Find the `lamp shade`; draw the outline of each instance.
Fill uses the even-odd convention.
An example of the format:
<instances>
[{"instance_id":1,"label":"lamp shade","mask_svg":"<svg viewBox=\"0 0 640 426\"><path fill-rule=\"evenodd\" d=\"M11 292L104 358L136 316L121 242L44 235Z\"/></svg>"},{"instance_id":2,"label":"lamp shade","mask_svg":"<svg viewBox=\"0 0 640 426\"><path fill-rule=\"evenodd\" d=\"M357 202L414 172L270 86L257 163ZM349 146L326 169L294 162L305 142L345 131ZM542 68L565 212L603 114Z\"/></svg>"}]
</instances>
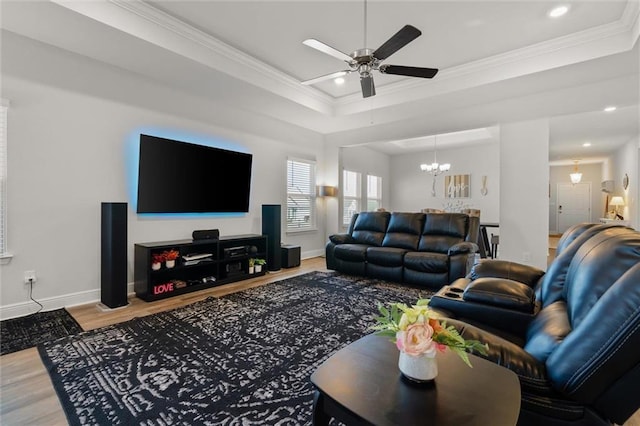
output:
<instances>
[{"instance_id":1,"label":"lamp shade","mask_svg":"<svg viewBox=\"0 0 640 426\"><path fill-rule=\"evenodd\" d=\"M318 186L317 188L317 192L318 196L325 197L336 197L338 194L338 188L333 186Z\"/></svg>"},{"instance_id":2,"label":"lamp shade","mask_svg":"<svg viewBox=\"0 0 640 426\"><path fill-rule=\"evenodd\" d=\"M623 197L619 196L615 196L613 197L612 197L610 202L609 203L610 206L624 206L625 204Z\"/></svg>"}]
</instances>

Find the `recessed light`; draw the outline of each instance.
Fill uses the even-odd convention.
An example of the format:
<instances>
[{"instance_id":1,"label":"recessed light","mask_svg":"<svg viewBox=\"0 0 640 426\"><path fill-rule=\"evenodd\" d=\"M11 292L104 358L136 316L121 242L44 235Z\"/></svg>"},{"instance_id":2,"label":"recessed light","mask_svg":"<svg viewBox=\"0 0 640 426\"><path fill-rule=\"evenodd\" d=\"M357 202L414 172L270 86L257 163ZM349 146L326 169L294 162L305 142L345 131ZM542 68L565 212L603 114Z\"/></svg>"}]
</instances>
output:
<instances>
[{"instance_id":1,"label":"recessed light","mask_svg":"<svg viewBox=\"0 0 640 426\"><path fill-rule=\"evenodd\" d=\"M591 143L590 142L586 142L581 145L584 147L590 147L591 145Z\"/></svg>"},{"instance_id":2,"label":"recessed light","mask_svg":"<svg viewBox=\"0 0 640 426\"><path fill-rule=\"evenodd\" d=\"M334 79L335 84L340 85L344 84L345 80L343 77L339 77Z\"/></svg>"},{"instance_id":3,"label":"recessed light","mask_svg":"<svg viewBox=\"0 0 640 426\"><path fill-rule=\"evenodd\" d=\"M548 12L548 16L552 18L556 18L560 17L564 15L568 12L569 8L568 6L564 5L560 6L559 6L552 9Z\"/></svg>"},{"instance_id":4,"label":"recessed light","mask_svg":"<svg viewBox=\"0 0 640 426\"><path fill-rule=\"evenodd\" d=\"M608 106L603 110L606 112L612 112L616 110L618 108L615 106Z\"/></svg>"}]
</instances>

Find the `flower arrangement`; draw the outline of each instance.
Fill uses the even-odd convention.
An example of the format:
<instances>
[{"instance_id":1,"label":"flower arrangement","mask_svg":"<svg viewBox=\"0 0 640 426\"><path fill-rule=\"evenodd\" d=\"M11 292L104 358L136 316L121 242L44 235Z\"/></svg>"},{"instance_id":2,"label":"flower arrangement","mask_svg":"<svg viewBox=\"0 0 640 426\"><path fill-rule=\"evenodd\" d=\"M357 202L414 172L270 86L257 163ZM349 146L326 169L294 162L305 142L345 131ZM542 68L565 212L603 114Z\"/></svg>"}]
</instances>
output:
<instances>
[{"instance_id":1,"label":"flower arrangement","mask_svg":"<svg viewBox=\"0 0 640 426\"><path fill-rule=\"evenodd\" d=\"M265 259L257 258L255 260L255 264L258 265L264 265L266 264L266 260Z\"/></svg>"},{"instance_id":2,"label":"flower arrangement","mask_svg":"<svg viewBox=\"0 0 640 426\"><path fill-rule=\"evenodd\" d=\"M467 352L475 351L480 354L487 355L488 345L474 340L465 340L453 326L447 326L445 321L441 322L428 307L429 299L419 299L415 305L409 306L403 303L390 303L390 309L379 303L377 308L382 316L376 317L377 324L372 327L378 335L390 336L400 351L411 356L425 356L433 359L438 351L443 352L448 348L455 352L468 366L472 368Z\"/></svg>"},{"instance_id":3,"label":"flower arrangement","mask_svg":"<svg viewBox=\"0 0 640 426\"><path fill-rule=\"evenodd\" d=\"M160 263L164 262L165 258L164 254L160 253L153 253L152 256L152 263Z\"/></svg>"},{"instance_id":4,"label":"flower arrangement","mask_svg":"<svg viewBox=\"0 0 640 426\"><path fill-rule=\"evenodd\" d=\"M162 255L163 255L165 260L176 260L179 256L179 252L176 250L171 249L173 250L168 250L164 251Z\"/></svg>"}]
</instances>

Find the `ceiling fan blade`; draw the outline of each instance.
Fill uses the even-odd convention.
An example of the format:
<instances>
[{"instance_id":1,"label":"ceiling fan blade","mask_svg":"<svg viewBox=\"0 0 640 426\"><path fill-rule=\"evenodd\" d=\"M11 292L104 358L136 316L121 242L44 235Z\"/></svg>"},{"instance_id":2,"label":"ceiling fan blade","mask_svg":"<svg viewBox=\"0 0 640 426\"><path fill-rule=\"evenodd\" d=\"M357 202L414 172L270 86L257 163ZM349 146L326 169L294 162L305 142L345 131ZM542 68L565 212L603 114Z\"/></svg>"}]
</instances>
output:
<instances>
[{"instance_id":1,"label":"ceiling fan blade","mask_svg":"<svg viewBox=\"0 0 640 426\"><path fill-rule=\"evenodd\" d=\"M428 78L432 78L438 73L439 69L404 66L392 65L382 65L378 68L381 73L407 76L415 77Z\"/></svg>"},{"instance_id":2,"label":"ceiling fan blade","mask_svg":"<svg viewBox=\"0 0 640 426\"><path fill-rule=\"evenodd\" d=\"M306 80L301 82L301 84L306 85L310 85L327 80L343 76L351 72L351 70L344 70L321 76L312 79Z\"/></svg>"},{"instance_id":3,"label":"ceiling fan blade","mask_svg":"<svg viewBox=\"0 0 640 426\"><path fill-rule=\"evenodd\" d=\"M373 53L373 57L379 60L384 60L403 47L421 35L421 31L410 25L406 25L383 44Z\"/></svg>"},{"instance_id":4,"label":"ceiling fan blade","mask_svg":"<svg viewBox=\"0 0 640 426\"><path fill-rule=\"evenodd\" d=\"M352 57L326 44L315 39L308 39L303 41L303 45L304 44L321 52L327 54L345 62L350 63L354 60Z\"/></svg>"},{"instance_id":5,"label":"ceiling fan blade","mask_svg":"<svg viewBox=\"0 0 640 426\"><path fill-rule=\"evenodd\" d=\"M376 94L375 89L374 81L373 80L373 76L369 75L370 76L361 76L361 85L363 97L365 98L373 96Z\"/></svg>"}]
</instances>

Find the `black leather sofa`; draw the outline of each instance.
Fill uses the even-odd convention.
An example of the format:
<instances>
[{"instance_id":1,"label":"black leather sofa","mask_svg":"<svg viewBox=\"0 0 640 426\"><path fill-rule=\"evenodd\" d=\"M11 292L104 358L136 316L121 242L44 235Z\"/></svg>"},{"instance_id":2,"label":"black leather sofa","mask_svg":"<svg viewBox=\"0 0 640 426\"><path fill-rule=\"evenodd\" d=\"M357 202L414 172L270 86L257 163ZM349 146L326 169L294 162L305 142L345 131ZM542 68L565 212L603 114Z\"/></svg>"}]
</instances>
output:
<instances>
[{"instance_id":1,"label":"black leather sofa","mask_svg":"<svg viewBox=\"0 0 640 426\"><path fill-rule=\"evenodd\" d=\"M596 425L623 424L640 406L640 258L640 233L626 227L590 224L571 228L558 243L558 254L546 272L515 263L488 259L476 264L469 276L442 288L430 301L430 305L460 331L463 337L489 343L489 353L485 358L514 371L520 379L522 395L519 425Z\"/></svg>"},{"instance_id":2,"label":"black leather sofa","mask_svg":"<svg viewBox=\"0 0 640 426\"><path fill-rule=\"evenodd\" d=\"M331 235L326 246L326 258L327 268L349 274L365 276L437 289L459 278L466 276L469 271L478 248L476 243L478 236L479 218L460 213L363 212L353 216L348 233Z\"/></svg>"}]
</instances>

